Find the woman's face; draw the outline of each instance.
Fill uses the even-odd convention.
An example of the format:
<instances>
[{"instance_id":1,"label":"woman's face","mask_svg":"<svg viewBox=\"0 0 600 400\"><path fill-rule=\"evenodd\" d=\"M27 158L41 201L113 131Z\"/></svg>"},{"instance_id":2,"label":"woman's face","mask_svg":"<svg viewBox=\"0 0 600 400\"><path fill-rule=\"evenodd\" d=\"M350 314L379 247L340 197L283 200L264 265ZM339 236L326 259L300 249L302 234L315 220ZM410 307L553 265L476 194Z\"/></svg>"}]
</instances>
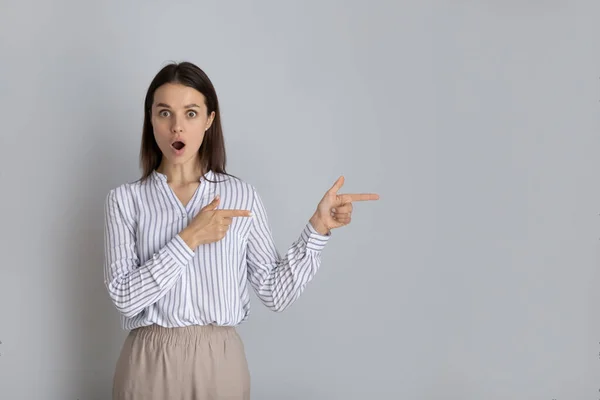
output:
<instances>
[{"instance_id":1,"label":"woman's face","mask_svg":"<svg viewBox=\"0 0 600 400\"><path fill-rule=\"evenodd\" d=\"M205 133L211 125L214 117L214 111L208 116L204 95L198 91L185 85L168 83L161 86L155 91L151 114L151 120L155 139L164 157L171 164L183 164L197 157Z\"/></svg>"}]
</instances>

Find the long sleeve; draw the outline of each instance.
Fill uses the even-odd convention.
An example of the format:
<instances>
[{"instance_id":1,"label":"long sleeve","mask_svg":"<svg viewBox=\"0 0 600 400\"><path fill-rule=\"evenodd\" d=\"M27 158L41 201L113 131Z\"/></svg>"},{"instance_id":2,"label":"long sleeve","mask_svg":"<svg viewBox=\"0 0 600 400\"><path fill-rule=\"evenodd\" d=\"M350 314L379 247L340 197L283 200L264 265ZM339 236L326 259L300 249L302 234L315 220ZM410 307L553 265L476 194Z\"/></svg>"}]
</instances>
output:
<instances>
[{"instance_id":1,"label":"long sleeve","mask_svg":"<svg viewBox=\"0 0 600 400\"><path fill-rule=\"evenodd\" d=\"M271 310L279 312L289 307L301 294L306 286L314 277L321 264L321 253L331 235L320 235L309 222L305 227L298 238L288 249L283 258L278 252L274 242L265 207L258 193L254 189L254 199L252 208L253 216L248 238L247 251L247 259L250 282L261 302Z\"/></svg>"},{"instance_id":2,"label":"long sleeve","mask_svg":"<svg viewBox=\"0 0 600 400\"><path fill-rule=\"evenodd\" d=\"M125 317L130 318L138 314L145 308L153 304L162 297L176 284L182 273L184 268L195 254L179 235L175 235L167 244L141 265L137 251L135 229L136 223L129 208L123 208L119 201L124 205L128 203L126 195L120 196L123 192L113 190L108 193L105 204L105 224L104 228L105 242L104 281L109 294L118 311Z\"/></svg>"}]
</instances>

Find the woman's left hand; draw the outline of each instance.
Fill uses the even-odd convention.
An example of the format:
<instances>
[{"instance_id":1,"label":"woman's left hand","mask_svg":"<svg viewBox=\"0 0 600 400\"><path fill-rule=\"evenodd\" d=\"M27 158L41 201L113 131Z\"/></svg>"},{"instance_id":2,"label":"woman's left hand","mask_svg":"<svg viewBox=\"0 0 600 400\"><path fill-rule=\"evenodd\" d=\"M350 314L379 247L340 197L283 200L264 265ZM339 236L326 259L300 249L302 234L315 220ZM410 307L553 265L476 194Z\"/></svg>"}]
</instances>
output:
<instances>
[{"instance_id":1,"label":"woman's left hand","mask_svg":"<svg viewBox=\"0 0 600 400\"><path fill-rule=\"evenodd\" d=\"M371 193L353 194L337 194L344 182L344 177L340 177L331 188L327 191L322 199L318 204L317 209L310 221L316 231L323 235L329 234L331 229L339 228L350 223L353 209L352 203L356 201L365 201L378 200L380 195Z\"/></svg>"}]
</instances>

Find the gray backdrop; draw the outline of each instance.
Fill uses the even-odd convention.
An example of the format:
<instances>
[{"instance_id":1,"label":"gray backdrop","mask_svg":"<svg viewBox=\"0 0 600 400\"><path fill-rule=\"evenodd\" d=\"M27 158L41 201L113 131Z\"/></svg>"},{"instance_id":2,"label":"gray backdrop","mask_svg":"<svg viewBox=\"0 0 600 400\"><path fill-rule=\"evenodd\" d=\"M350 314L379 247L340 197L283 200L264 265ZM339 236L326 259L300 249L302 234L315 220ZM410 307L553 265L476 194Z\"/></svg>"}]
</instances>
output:
<instances>
[{"instance_id":1,"label":"gray backdrop","mask_svg":"<svg viewBox=\"0 0 600 400\"><path fill-rule=\"evenodd\" d=\"M264 199L281 252L295 239L323 194L342 173L347 178L343 192L373 191L382 195L379 202L357 204L352 225L336 231L323 256L323 267L299 301L285 314L270 313L254 299L251 319L240 327L250 363L254 399L459 399L594 400L600 398L600 277L598 265L600 194L600 101L600 3L596 1L237 1L2 1L0 11L1 242L0 309L0 399L77 400L108 399L114 365L125 335L103 285L103 202L109 189L137 178L143 96L153 75L168 61L190 60L204 68L215 83L222 103L230 172L257 186Z\"/></svg>"}]
</instances>

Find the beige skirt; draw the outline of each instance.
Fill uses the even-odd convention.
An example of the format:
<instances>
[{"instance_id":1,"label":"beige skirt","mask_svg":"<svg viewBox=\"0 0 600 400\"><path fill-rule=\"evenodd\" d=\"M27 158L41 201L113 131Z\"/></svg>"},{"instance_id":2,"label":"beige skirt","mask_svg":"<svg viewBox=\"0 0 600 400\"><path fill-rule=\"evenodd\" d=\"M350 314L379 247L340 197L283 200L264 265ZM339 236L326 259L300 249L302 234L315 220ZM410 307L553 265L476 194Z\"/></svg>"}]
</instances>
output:
<instances>
[{"instance_id":1,"label":"beige skirt","mask_svg":"<svg viewBox=\"0 0 600 400\"><path fill-rule=\"evenodd\" d=\"M234 327L206 326L195 326L179 328L166 328L153 325L132 330L126 338L116 365L113 384L113 400L208 400L233 399L246 400L250 399L250 377L244 347L241 339Z\"/></svg>"}]
</instances>

